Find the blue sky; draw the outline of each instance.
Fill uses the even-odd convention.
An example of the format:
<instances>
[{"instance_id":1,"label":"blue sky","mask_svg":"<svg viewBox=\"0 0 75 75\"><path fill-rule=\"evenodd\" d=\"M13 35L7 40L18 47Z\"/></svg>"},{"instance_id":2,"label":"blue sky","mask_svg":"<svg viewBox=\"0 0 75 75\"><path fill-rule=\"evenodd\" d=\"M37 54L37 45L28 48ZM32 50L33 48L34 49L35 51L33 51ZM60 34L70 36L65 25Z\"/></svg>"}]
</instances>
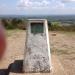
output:
<instances>
[{"instance_id":1,"label":"blue sky","mask_svg":"<svg viewBox=\"0 0 75 75\"><path fill-rule=\"evenodd\" d=\"M75 14L75 0L0 0L0 15L8 15L12 14L19 15L41 15L39 14L44 15L61 15L68 14L66 15L71 14Z\"/></svg>"}]
</instances>

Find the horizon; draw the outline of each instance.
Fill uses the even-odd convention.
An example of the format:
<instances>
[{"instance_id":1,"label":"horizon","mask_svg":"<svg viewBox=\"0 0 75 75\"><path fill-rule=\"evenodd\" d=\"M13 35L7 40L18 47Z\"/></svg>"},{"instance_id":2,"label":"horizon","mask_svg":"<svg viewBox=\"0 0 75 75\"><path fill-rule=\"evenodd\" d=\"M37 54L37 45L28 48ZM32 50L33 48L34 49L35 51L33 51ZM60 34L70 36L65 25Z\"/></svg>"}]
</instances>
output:
<instances>
[{"instance_id":1,"label":"horizon","mask_svg":"<svg viewBox=\"0 0 75 75\"><path fill-rule=\"evenodd\" d=\"M19 14L0 14L0 16L75 16L75 14L53 14L41 15L42 14L35 15L31 15Z\"/></svg>"}]
</instances>

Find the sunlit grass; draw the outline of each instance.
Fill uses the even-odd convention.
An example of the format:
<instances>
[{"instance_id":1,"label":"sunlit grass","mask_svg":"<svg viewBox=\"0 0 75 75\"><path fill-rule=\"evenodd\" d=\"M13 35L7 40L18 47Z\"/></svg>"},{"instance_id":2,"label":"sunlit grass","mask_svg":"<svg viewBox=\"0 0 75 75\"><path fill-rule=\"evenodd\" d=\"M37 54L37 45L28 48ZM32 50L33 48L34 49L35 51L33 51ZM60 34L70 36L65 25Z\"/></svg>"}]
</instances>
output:
<instances>
[{"instance_id":1,"label":"sunlit grass","mask_svg":"<svg viewBox=\"0 0 75 75\"><path fill-rule=\"evenodd\" d=\"M18 29L14 29L12 30L6 30L6 34L8 37L11 36L17 32L21 32L25 30Z\"/></svg>"}]
</instances>

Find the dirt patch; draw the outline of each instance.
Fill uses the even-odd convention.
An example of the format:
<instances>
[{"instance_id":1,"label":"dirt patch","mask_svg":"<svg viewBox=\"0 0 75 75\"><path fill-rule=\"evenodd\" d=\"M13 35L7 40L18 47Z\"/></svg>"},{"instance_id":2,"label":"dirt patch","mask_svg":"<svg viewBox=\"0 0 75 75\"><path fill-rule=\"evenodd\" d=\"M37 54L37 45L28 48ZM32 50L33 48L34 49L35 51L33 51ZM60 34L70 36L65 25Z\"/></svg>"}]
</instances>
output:
<instances>
[{"instance_id":1,"label":"dirt patch","mask_svg":"<svg viewBox=\"0 0 75 75\"><path fill-rule=\"evenodd\" d=\"M64 68L66 71L68 75L75 75L75 40L74 42L75 38L75 32L65 32L61 31L63 32L50 32L50 37L51 49L53 54L57 54L58 57L64 67ZM56 33L56 36L51 35L53 34Z\"/></svg>"},{"instance_id":2,"label":"dirt patch","mask_svg":"<svg viewBox=\"0 0 75 75\"><path fill-rule=\"evenodd\" d=\"M75 32L65 32L61 31L63 32L57 32L59 31L53 32L52 31L48 34L50 35L50 40L51 50L52 54L57 55L57 56L59 59L59 60L62 64L64 69L68 74L69 75L75 75L75 40L74 42L75 38ZM11 64L16 60L23 60L24 49L25 45L25 31L21 30L15 30L11 31L8 31L7 36L8 36L7 39L7 49L5 53L5 55L3 59L0 63L0 71L5 74L7 74L7 68L9 67L10 69L9 65ZM53 35L54 34L56 35Z\"/></svg>"}]
</instances>

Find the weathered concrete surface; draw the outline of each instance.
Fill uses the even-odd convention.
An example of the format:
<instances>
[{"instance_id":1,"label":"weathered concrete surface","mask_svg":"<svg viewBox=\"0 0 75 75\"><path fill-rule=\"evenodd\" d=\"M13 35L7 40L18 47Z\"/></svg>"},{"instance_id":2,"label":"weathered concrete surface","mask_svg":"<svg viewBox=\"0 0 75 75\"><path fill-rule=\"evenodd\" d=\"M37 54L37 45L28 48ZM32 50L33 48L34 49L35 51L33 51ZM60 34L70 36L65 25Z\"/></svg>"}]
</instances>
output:
<instances>
[{"instance_id":1,"label":"weathered concrete surface","mask_svg":"<svg viewBox=\"0 0 75 75\"><path fill-rule=\"evenodd\" d=\"M33 35L28 38L27 47L27 52L25 56L26 56L24 62L24 68L25 66L24 71L27 72L50 72L50 68L49 59L48 52L48 48L46 40L46 36L41 36L41 34L37 34L39 35L34 35L33 37ZM35 37L34 38L34 36L35 36Z\"/></svg>"},{"instance_id":2,"label":"weathered concrete surface","mask_svg":"<svg viewBox=\"0 0 75 75\"><path fill-rule=\"evenodd\" d=\"M67 75L66 72L65 72L63 67L58 59L56 55L52 55L52 64L53 62L52 66L53 64L53 68L51 72L52 73L11 73L8 75Z\"/></svg>"},{"instance_id":3,"label":"weathered concrete surface","mask_svg":"<svg viewBox=\"0 0 75 75\"><path fill-rule=\"evenodd\" d=\"M26 45L26 50L24 56L25 54L24 61L23 66L24 64L23 68L24 72L28 73L32 72L32 73L36 72L35 73L42 72L46 73L44 72L50 72L51 68L51 65L50 56L51 58L50 53L50 48L48 47L49 45L49 41L48 37L49 39L48 33L47 20L40 20L34 19L36 20L31 19L33 20L29 20L29 24L27 26L27 30L28 28L27 32L27 36L26 40L27 38ZM43 33L35 33L37 34L31 33L31 23L35 23L36 22L37 23L42 22L43 24Z\"/></svg>"}]
</instances>

